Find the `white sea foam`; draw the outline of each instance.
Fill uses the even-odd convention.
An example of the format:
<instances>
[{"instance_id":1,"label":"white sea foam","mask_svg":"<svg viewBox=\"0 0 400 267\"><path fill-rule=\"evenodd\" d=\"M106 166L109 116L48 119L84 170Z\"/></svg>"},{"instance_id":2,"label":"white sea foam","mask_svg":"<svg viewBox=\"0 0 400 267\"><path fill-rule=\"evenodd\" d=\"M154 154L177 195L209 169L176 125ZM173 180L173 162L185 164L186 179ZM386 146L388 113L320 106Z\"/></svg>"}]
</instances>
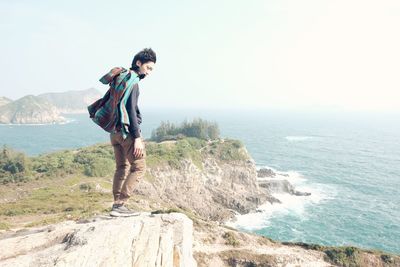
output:
<instances>
[{"instance_id":1,"label":"white sea foam","mask_svg":"<svg viewBox=\"0 0 400 267\"><path fill-rule=\"evenodd\" d=\"M243 215L238 215L231 221L227 222L227 225L237 228L245 229L250 231L268 227L270 219L275 216L280 216L288 214L294 214L300 217L304 217L308 206L317 204L324 200L327 200L333 198L335 194L334 190L328 186L316 183L312 184L308 183L306 178L300 173L293 171L279 171L267 166L262 166L271 169L278 175L273 178L259 178L259 180L274 179L285 179L295 186L295 189L302 192L308 192L312 194L309 196L297 196L286 193L276 193L272 195L281 201L281 203L266 203L258 207L257 212L255 212Z\"/></svg>"},{"instance_id":2,"label":"white sea foam","mask_svg":"<svg viewBox=\"0 0 400 267\"><path fill-rule=\"evenodd\" d=\"M73 118L66 118L66 121L64 122L58 123L63 125L64 124L72 123L73 122L77 122L77 120Z\"/></svg>"}]
</instances>

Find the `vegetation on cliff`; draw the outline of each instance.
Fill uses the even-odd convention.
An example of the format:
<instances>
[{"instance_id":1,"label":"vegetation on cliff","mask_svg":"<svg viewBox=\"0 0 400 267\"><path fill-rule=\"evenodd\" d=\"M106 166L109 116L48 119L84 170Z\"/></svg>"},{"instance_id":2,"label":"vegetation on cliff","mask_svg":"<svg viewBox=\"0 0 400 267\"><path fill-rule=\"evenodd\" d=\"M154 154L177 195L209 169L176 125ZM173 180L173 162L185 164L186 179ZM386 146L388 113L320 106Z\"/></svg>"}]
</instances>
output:
<instances>
[{"instance_id":1,"label":"vegetation on cliff","mask_svg":"<svg viewBox=\"0 0 400 267\"><path fill-rule=\"evenodd\" d=\"M80 219L108 211L109 205L112 200L112 179L115 169L115 165L113 149L110 144L106 143L77 149L63 150L31 157L4 145L0 152L0 208L0 229L6 229L20 225L22 221L27 221L23 226L31 226L50 223L67 219ZM160 142L146 141L147 163L148 167L166 166L175 169L179 169L183 166L182 161L190 159L193 163L201 169L203 157L211 156L223 162L234 160L248 160L248 155L240 141L236 140L225 140L219 139L212 141L207 141L192 137L185 137L176 141ZM148 180L152 179L147 171L145 177ZM134 196L132 203L136 202Z\"/></svg>"},{"instance_id":2,"label":"vegetation on cliff","mask_svg":"<svg viewBox=\"0 0 400 267\"><path fill-rule=\"evenodd\" d=\"M293 242L282 242L282 244L290 246L299 246L304 248L308 250L314 250L324 252L325 256L324 257L326 261L336 265L337 266L349 267L368 266L375 265L373 260L379 259L384 266L399 266L400 262L399 257L389 254L383 252L378 250L365 249L361 249L353 246L344 246L338 247L326 246L315 244L311 244L299 242L291 243Z\"/></svg>"},{"instance_id":3,"label":"vegetation on cliff","mask_svg":"<svg viewBox=\"0 0 400 267\"><path fill-rule=\"evenodd\" d=\"M32 157L28 156L22 152L16 151L4 145L0 154L0 184L23 182L45 178L51 178L64 177L68 175L80 175L88 177L102 177L111 176L115 169L115 159L111 144L97 144L92 146L82 148L75 150L64 150ZM151 142L146 142L147 164L150 167L160 165L168 165L174 168L179 169L182 165L181 163L183 159L191 159L200 169L203 156L211 155L221 161L240 160L248 159L248 155L243 151L244 147L242 143L237 140L217 140L210 142L200 139L191 137L187 137L170 143L166 142L161 143Z\"/></svg>"},{"instance_id":4,"label":"vegetation on cliff","mask_svg":"<svg viewBox=\"0 0 400 267\"><path fill-rule=\"evenodd\" d=\"M168 140L175 140L180 139L184 137L194 137L205 140L214 140L218 138L220 133L219 127L216 122L211 122L198 118L191 121L186 120L179 125L177 125L168 121L166 122L162 121L160 126L156 129L152 131L151 140L158 142Z\"/></svg>"}]
</instances>

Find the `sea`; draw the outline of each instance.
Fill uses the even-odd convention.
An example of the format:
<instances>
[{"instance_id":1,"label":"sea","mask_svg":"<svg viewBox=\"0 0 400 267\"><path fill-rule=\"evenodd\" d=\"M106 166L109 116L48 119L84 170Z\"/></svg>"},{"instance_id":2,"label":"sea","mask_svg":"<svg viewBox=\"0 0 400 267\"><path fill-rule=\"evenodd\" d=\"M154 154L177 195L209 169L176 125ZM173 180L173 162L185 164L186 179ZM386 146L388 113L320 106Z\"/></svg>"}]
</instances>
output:
<instances>
[{"instance_id":1,"label":"sea","mask_svg":"<svg viewBox=\"0 0 400 267\"><path fill-rule=\"evenodd\" d=\"M400 254L400 114L391 113L315 111L255 110L210 110L142 109L143 116L142 131L145 138L149 138L152 131L163 121L178 123L195 118L201 118L218 123L222 137L238 139L242 141L255 161L258 168L271 168L277 173L277 179L286 179L294 185L297 190L311 193L311 196L294 196L287 194L274 194L283 203L275 204L265 204L259 207L258 212L237 216L236 220L227 223L239 229L263 235L279 241L302 242L336 246L354 246ZM6 145L32 156L64 149L76 148L109 141L109 134L94 124L86 114L64 115L68 119L67 123L48 125L0 125L0 146Z\"/></svg>"}]
</instances>

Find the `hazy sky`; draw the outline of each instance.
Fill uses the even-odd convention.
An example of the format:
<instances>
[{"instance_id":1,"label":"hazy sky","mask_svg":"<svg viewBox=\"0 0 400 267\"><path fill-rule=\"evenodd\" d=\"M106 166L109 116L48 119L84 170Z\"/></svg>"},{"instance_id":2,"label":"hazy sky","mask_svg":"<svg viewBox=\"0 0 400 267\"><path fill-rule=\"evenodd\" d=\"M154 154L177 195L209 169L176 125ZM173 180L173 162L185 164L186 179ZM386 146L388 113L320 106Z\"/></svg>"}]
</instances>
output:
<instances>
[{"instance_id":1,"label":"hazy sky","mask_svg":"<svg viewBox=\"0 0 400 267\"><path fill-rule=\"evenodd\" d=\"M134 54L144 47L152 47L157 53L158 60L153 74L141 82L140 106L151 107L240 108L259 108L400 111L400 1L337 0L294 1L232 1L172 1L38 1L0 0L0 70L1 76L0 95L15 99L28 94L97 88L104 92L108 88L97 81L101 76L114 66L129 67Z\"/></svg>"}]
</instances>

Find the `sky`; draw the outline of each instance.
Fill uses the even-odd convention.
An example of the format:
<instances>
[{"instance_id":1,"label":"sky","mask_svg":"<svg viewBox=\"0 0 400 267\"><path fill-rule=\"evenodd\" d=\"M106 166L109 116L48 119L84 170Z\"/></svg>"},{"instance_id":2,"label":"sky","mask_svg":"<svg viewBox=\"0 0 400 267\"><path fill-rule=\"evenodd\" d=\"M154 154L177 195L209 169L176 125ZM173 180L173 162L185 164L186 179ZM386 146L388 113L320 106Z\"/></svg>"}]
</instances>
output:
<instances>
[{"instance_id":1,"label":"sky","mask_svg":"<svg viewBox=\"0 0 400 267\"><path fill-rule=\"evenodd\" d=\"M157 52L157 62L153 73L141 82L139 103L141 107L221 109L276 109L343 110L383 112L390 111L400 112L400 1L339 0L269 1L263 0L241 1L234 0L170 1L153 0L145 1L58 1L0 0L0 56L0 71L1 75L0 96L5 96L14 100L29 94L35 95L47 92L61 92L71 90L81 90L93 87L105 92L108 88L98 82L99 78L115 66L129 67L133 57L141 48L150 47Z\"/></svg>"}]
</instances>

